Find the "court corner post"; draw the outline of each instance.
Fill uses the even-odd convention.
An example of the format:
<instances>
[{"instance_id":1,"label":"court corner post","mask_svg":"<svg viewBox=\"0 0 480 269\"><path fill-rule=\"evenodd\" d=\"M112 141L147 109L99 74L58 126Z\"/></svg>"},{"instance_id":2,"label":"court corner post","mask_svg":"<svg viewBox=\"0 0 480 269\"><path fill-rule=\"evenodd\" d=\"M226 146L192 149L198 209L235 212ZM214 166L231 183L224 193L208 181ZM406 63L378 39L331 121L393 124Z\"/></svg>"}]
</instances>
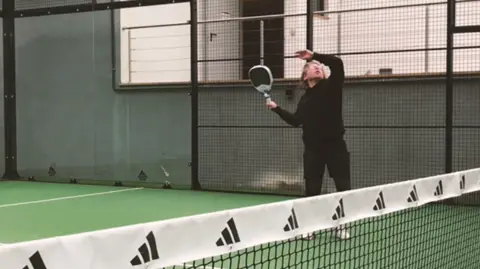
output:
<instances>
[{"instance_id":1,"label":"court corner post","mask_svg":"<svg viewBox=\"0 0 480 269\"><path fill-rule=\"evenodd\" d=\"M198 177L198 72L198 43L197 26L198 28L197 9L197 0L190 0L190 24L191 34L190 40L191 70L191 90L190 94L191 98L191 164L191 188L194 190L200 190L201 188Z\"/></svg>"},{"instance_id":2,"label":"court corner post","mask_svg":"<svg viewBox=\"0 0 480 269\"><path fill-rule=\"evenodd\" d=\"M306 17L307 15L306 22L306 48L313 51L313 0L307 0L307 12Z\"/></svg>"},{"instance_id":3,"label":"court corner post","mask_svg":"<svg viewBox=\"0 0 480 269\"><path fill-rule=\"evenodd\" d=\"M16 179L20 178L17 169L17 149L16 126L16 97L15 50L15 0L3 0L2 4L3 18L3 50L4 100L4 130L5 160L5 170L2 179Z\"/></svg>"},{"instance_id":4,"label":"court corner post","mask_svg":"<svg viewBox=\"0 0 480 269\"><path fill-rule=\"evenodd\" d=\"M445 142L445 173L451 173L453 169L452 167L453 151L453 39L455 24L455 10L456 0L448 0L447 5L447 40L446 63L446 119Z\"/></svg>"}]
</instances>

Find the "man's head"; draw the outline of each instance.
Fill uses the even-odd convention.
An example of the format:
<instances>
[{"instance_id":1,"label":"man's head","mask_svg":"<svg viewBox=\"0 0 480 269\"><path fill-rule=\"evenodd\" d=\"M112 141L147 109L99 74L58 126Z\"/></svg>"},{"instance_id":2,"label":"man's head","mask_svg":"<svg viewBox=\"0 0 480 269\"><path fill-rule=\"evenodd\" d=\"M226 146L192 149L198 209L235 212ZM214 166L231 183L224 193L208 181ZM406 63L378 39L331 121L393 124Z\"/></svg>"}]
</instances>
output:
<instances>
[{"instance_id":1,"label":"man's head","mask_svg":"<svg viewBox=\"0 0 480 269\"><path fill-rule=\"evenodd\" d=\"M326 66L315 60L308 62L304 65L302 73L302 78L301 78L305 85L308 86L313 87L318 81L329 78L330 73L330 69Z\"/></svg>"}]
</instances>

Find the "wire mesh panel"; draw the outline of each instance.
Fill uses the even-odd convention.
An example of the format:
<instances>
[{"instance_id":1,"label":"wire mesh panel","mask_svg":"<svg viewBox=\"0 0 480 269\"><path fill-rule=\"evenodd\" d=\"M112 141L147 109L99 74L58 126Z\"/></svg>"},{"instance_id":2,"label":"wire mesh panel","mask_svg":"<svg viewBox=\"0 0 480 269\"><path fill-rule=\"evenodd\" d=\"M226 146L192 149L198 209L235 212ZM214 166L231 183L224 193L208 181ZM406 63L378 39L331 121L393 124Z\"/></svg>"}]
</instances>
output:
<instances>
[{"instance_id":1,"label":"wire mesh panel","mask_svg":"<svg viewBox=\"0 0 480 269\"><path fill-rule=\"evenodd\" d=\"M422 78L432 75L434 69L445 68L445 64L434 62L429 58L429 53L438 47L429 43L432 36L445 35L441 28L447 20L435 21L438 16L435 5L413 3L391 4L383 4L373 1L365 2L360 6L348 1L336 6L329 6L334 10L345 10L336 12L327 10L316 13L320 18L315 21L314 36L314 49L320 52L338 54L344 60L346 76L360 79L345 86L344 113L346 128L346 137L352 157L352 178L356 187L361 187L403 180L440 173L444 170L445 96L445 83L440 79L429 81ZM359 82L367 79L369 83ZM384 80L389 77L389 82ZM410 77L408 81L403 79ZM333 183L330 188L334 189Z\"/></svg>"},{"instance_id":2,"label":"wire mesh panel","mask_svg":"<svg viewBox=\"0 0 480 269\"><path fill-rule=\"evenodd\" d=\"M357 188L400 181L443 173L445 169L446 95L445 73L446 69L446 36L447 2L421 1L407 1L387 3L383 1L313 1L313 48L315 52L338 55L343 61L347 78L344 88L343 112L346 129L345 138L351 155L352 185ZM222 49L211 48L208 56L203 55L200 62L210 58L219 62L240 58L238 64L232 60L215 70L202 63L205 83L210 75L225 84L206 83L200 88L199 119L200 184L206 189L299 194L303 193L303 148L301 130L288 126L276 115L265 109L262 99L246 81L245 71L254 64L261 63L261 53L268 54L267 43L258 32L246 41L244 32L261 28L256 18L251 26L236 25L243 34L242 38L228 37ZM306 2L284 2L284 10L283 35L275 42L283 44L284 52L276 58L283 61L283 74L277 73L272 98L282 107L293 112L303 92L297 87L304 62L293 57L294 50L305 49L307 32ZM460 98L476 100L473 95L478 87L476 71L480 70L475 49L476 38L455 42L455 75L469 73L470 80L463 80L456 95L456 104L460 105ZM478 167L477 141L469 140L472 145L467 161L453 161L463 163L460 169ZM454 125L463 121L474 122L474 117L466 115L470 109L458 115ZM322 192L332 192L336 190L332 180L326 180ZM455 149L468 142L459 139L454 145L455 154L461 153ZM249 60L245 51L253 51L256 61ZM280 61L265 62L264 64L274 69ZM206 34L198 34L206 39ZM325 177L330 177L328 169Z\"/></svg>"},{"instance_id":3,"label":"wire mesh panel","mask_svg":"<svg viewBox=\"0 0 480 269\"><path fill-rule=\"evenodd\" d=\"M453 170L458 171L471 168L477 166L480 162L480 78L476 75L464 72L472 69L480 71L480 27L479 32L467 33L459 33L454 35L454 72L462 72L467 73L460 77L454 80L453 91ZM469 1L463 2L457 1L456 6L455 23L457 27L472 26L480 26L480 4L478 1ZM473 204L480 204L480 195L476 193L461 198L462 203Z\"/></svg>"},{"instance_id":4,"label":"wire mesh panel","mask_svg":"<svg viewBox=\"0 0 480 269\"><path fill-rule=\"evenodd\" d=\"M200 1L199 18L198 38L199 42L199 66L198 75L201 86L199 90L199 180L203 189L211 189L268 192L301 193L303 186L298 177L302 164L301 132L279 121L265 106L265 99L248 84L248 71L253 65L264 64L271 69L275 82L273 94L285 107L298 101L299 95L292 93L296 83L286 83L285 79L290 73L300 77L300 70L291 64L294 52L306 47L306 18L305 13L306 1L242 1L239 9L237 1L209 1ZM287 39L284 35L299 37L299 39Z\"/></svg>"},{"instance_id":5,"label":"wire mesh panel","mask_svg":"<svg viewBox=\"0 0 480 269\"><path fill-rule=\"evenodd\" d=\"M15 9L18 10L32 9L47 8L65 6L84 4L92 4L95 2L92 0L39 0L15 0Z\"/></svg>"}]
</instances>

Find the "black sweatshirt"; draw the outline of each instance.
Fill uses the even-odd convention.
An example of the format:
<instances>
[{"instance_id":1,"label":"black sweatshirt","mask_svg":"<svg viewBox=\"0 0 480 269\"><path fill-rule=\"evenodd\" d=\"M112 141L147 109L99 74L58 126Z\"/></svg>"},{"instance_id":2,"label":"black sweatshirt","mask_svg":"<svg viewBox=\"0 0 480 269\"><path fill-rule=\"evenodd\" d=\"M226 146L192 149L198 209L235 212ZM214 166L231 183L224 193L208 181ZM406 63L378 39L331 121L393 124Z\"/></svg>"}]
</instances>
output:
<instances>
[{"instance_id":1,"label":"black sweatshirt","mask_svg":"<svg viewBox=\"0 0 480 269\"><path fill-rule=\"evenodd\" d=\"M301 126L303 130L303 140L305 144L317 144L329 138L337 138L343 136L344 132L342 109L342 101L343 95L342 93L344 81L344 69L343 62L340 58L329 55L314 53L312 59L329 66L331 73L330 77L326 80L321 80L312 88L307 88L299 102L296 110L293 114L278 106L272 110L278 114L285 122L295 127Z\"/></svg>"}]
</instances>

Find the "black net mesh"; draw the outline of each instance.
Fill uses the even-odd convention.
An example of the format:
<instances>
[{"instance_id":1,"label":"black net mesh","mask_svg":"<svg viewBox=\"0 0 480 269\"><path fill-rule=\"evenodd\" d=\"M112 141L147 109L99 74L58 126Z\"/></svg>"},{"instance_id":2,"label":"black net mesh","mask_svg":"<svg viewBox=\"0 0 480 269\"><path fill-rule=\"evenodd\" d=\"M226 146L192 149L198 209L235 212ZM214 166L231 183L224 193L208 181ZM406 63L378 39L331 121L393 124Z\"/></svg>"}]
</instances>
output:
<instances>
[{"instance_id":1,"label":"black net mesh","mask_svg":"<svg viewBox=\"0 0 480 269\"><path fill-rule=\"evenodd\" d=\"M480 235L479 216L477 208L453 208L442 205L429 205L390 214L356 221L343 227L355 237L348 240L338 239L336 230L322 231L315 233L312 240L306 240L298 237L283 241L276 241L220 256L207 258L191 262L182 266L175 266L174 268L275 268L386 268L424 268L429 269L458 267L468 269L474 269L480 267L480 262L477 239Z\"/></svg>"}]
</instances>

